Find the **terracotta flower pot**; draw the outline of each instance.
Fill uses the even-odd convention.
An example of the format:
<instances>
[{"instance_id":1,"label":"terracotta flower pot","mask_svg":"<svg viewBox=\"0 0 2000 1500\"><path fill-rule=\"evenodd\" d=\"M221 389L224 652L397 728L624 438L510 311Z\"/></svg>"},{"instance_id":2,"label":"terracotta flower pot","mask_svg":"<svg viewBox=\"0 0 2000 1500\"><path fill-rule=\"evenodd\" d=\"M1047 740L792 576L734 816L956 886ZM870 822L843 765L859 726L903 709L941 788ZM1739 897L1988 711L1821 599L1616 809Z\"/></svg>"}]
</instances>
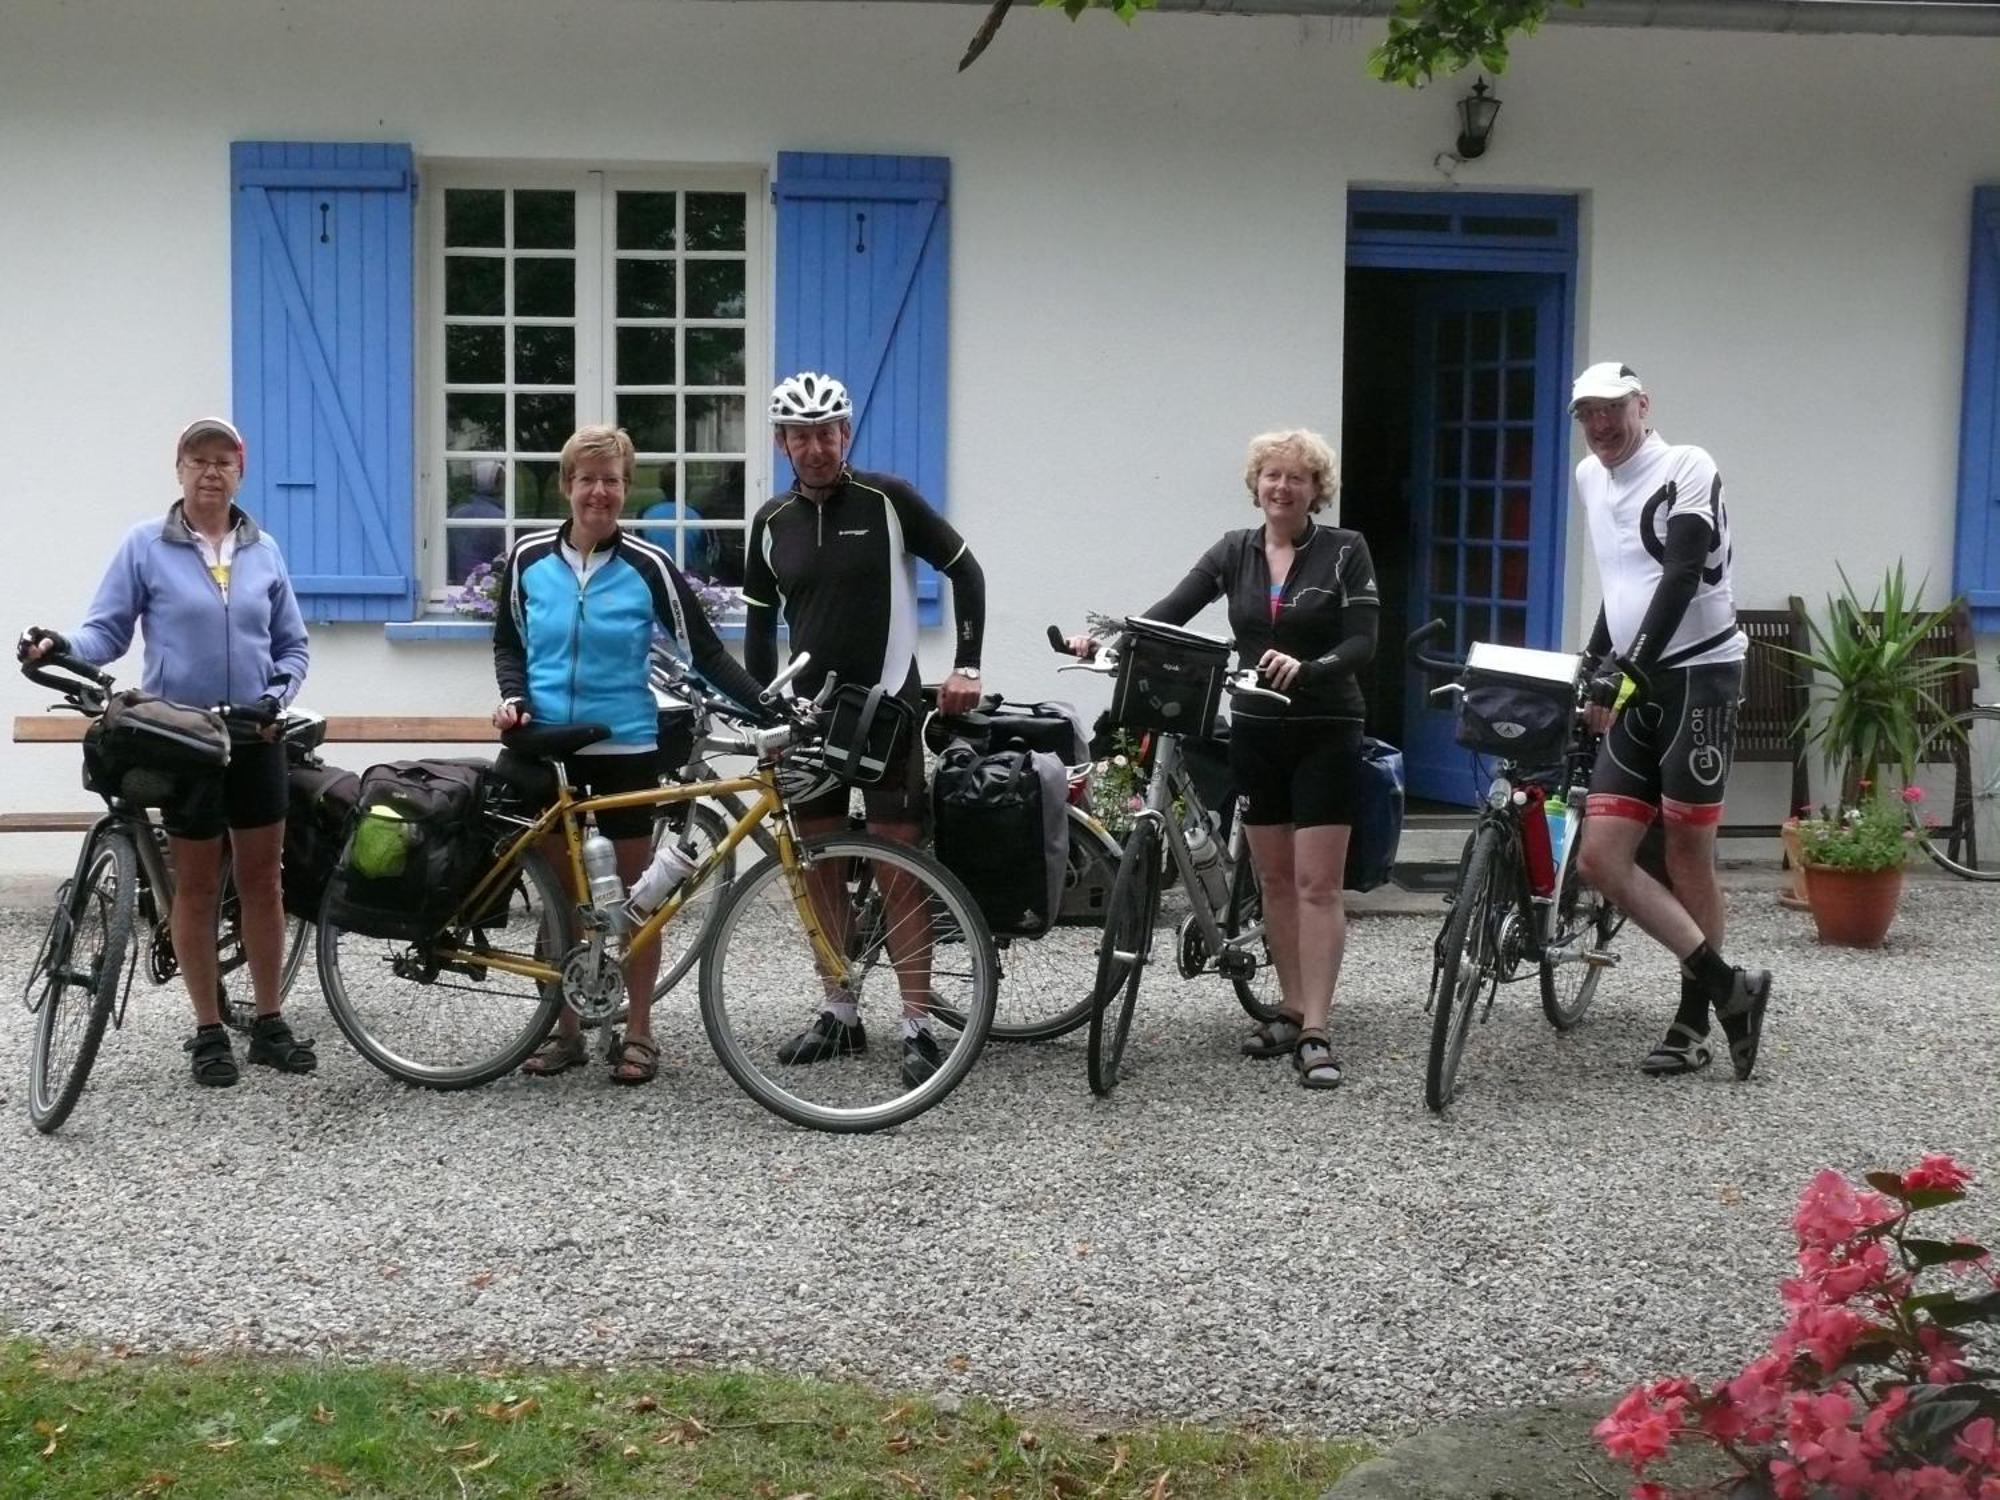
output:
<instances>
[{"instance_id":1,"label":"terracotta flower pot","mask_svg":"<svg viewBox=\"0 0 2000 1500\"><path fill-rule=\"evenodd\" d=\"M1881 947L1899 906L1904 874L1900 866L1874 871L1858 871L1819 865L1805 866L1806 882L1819 940L1824 944L1864 948Z\"/></svg>"},{"instance_id":2,"label":"terracotta flower pot","mask_svg":"<svg viewBox=\"0 0 2000 1500\"><path fill-rule=\"evenodd\" d=\"M1799 831L1799 819L1794 817L1786 820L1780 825L1780 836L1786 859L1789 887L1778 895L1779 904L1791 910L1810 910L1810 899L1806 886L1803 847Z\"/></svg>"}]
</instances>

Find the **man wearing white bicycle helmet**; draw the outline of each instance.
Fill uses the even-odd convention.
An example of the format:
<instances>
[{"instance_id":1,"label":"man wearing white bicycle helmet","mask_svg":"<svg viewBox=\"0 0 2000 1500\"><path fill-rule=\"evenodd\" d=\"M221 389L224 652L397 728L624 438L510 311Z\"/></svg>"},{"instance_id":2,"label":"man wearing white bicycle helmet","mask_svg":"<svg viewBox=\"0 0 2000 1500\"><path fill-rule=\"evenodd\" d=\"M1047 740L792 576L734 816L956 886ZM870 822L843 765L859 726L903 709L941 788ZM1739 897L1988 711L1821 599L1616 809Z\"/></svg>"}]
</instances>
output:
<instances>
[{"instance_id":1,"label":"man wearing white bicycle helmet","mask_svg":"<svg viewBox=\"0 0 2000 1500\"><path fill-rule=\"evenodd\" d=\"M777 625L781 609L793 652L809 652L812 661L796 681L798 691L811 696L832 674L839 685L879 686L920 712L916 559L928 562L953 583L954 669L941 688L939 707L944 714L964 713L977 705L984 618L984 574L963 539L909 483L893 475L852 470L846 460L853 438L853 403L843 383L829 375L806 371L785 379L773 390L768 411L777 442L794 469L793 485L761 507L752 521L745 563L745 665L761 683L778 674ZM922 752L916 735L908 734L887 774L863 791L870 832L913 844L922 836L924 797ZM865 1052L865 1034L853 999L828 992L815 1023L779 1050L782 1063L804 1065ZM928 962L906 959L897 965L903 996L903 1078L912 1087L933 1073L940 1058L927 1013ZM801 829L808 836L844 827L849 789L844 784L793 806ZM815 900L837 929L844 904L815 874Z\"/></svg>"},{"instance_id":2,"label":"man wearing white bicycle helmet","mask_svg":"<svg viewBox=\"0 0 2000 1500\"><path fill-rule=\"evenodd\" d=\"M1732 753L1748 641L1736 623L1731 580L1732 541L1722 481L1714 459L1700 447L1668 443L1648 425L1651 399L1632 367L1613 361L1591 365L1574 382L1571 409L1589 450L1574 472L1577 497L1585 510L1604 599L1587 653L1624 680L1617 709L1591 708L1591 726L1605 733L1591 781L1578 859L1582 876L1674 954L1682 971L1681 1002L1665 1037L1639 1065L1654 1076L1696 1072L1712 1058L1707 1042L1711 1009L1724 1028L1735 1077L1748 1080L1755 1065L1771 983L1769 972L1732 967L1721 955L1725 906L1715 873L1715 840ZM1669 886L1637 866L1638 845L1655 817L1663 821Z\"/></svg>"}]
</instances>

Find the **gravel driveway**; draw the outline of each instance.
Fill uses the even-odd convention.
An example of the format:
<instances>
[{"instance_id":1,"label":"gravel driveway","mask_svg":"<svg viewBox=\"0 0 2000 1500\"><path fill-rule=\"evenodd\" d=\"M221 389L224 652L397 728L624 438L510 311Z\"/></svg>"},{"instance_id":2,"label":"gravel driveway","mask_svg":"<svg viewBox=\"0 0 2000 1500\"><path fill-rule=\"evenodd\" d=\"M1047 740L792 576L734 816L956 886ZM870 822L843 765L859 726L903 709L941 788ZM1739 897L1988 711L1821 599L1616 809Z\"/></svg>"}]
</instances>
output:
<instances>
[{"instance_id":1,"label":"gravel driveway","mask_svg":"<svg viewBox=\"0 0 2000 1500\"><path fill-rule=\"evenodd\" d=\"M234 1091L197 1091L186 1077L184 996L140 985L71 1122L50 1140L30 1132L21 1095L28 1020L17 1004L0 1007L0 1328L62 1342L450 1361L741 1361L1113 1416L1259 1420L1376 1436L1493 1403L1603 1391L1649 1372L1715 1373L1748 1356L1774 1328L1796 1192L1820 1166L1857 1170L1948 1149L1990 1179L2000 1161L2000 888L1914 880L1886 953L1819 949L1806 917L1777 909L1768 892L1731 893L1732 953L1770 963L1780 976L1758 1080L1734 1086L1723 1062L1693 1080L1647 1081L1633 1069L1669 1016L1675 981L1664 955L1633 933L1582 1029L1559 1037L1543 1023L1531 983L1510 989L1469 1044L1458 1103L1443 1121L1421 1107L1430 918L1376 916L1356 922L1335 1022L1350 1081L1333 1096L1306 1095L1284 1065L1236 1058L1243 1020L1222 982L1149 974L1133 1053L1142 1070L1107 1104L1088 1096L1080 1036L1039 1048L993 1046L956 1096L894 1136L823 1138L783 1125L737 1092L706 1050L689 985L663 1011L666 1065L653 1088L614 1091L598 1070L438 1096L392 1084L348 1050L307 977L292 1014L321 1040L322 1070L304 1081L254 1069ZM21 974L41 919L0 916L4 973ZM1971 1230L2000 1222L1990 1187Z\"/></svg>"}]
</instances>

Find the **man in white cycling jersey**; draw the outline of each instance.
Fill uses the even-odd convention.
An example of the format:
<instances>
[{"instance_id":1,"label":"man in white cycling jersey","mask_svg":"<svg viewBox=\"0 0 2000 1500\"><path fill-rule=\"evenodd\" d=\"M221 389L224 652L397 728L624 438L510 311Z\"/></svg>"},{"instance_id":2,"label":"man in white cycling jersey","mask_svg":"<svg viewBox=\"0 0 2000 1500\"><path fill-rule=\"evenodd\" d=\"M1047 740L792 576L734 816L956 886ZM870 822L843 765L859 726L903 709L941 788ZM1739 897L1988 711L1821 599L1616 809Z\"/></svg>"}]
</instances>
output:
<instances>
[{"instance_id":1,"label":"man in white cycling jersey","mask_svg":"<svg viewBox=\"0 0 2000 1500\"><path fill-rule=\"evenodd\" d=\"M1715 870L1715 841L1731 759L1748 640L1736 626L1731 577L1731 537L1721 478L1712 457L1699 447L1669 443L1649 426L1650 398L1632 367L1613 361L1591 365L1574 383L1571 407L1589 450L1575 471L1576 494L1585 511L1604 598L1588 651L1601 668L1625 678L1617 709L1591 709L1593 727L1606 733L1593 771L1579 859L1581 875L1676 956L1682 973L1680 1004L1665 1037L1639 1065L1654 1076L1696 1072L1710 1062L1710 1011L1723 1027L1736 1079L1748 1079L1754 1068L1771 985L1769 971L1735 968L1723 958L1724 905ZM1668 885L1660 883L1637 865L1639 843L1656 816L1664 825Z\"/></svg>"}]
</instances>

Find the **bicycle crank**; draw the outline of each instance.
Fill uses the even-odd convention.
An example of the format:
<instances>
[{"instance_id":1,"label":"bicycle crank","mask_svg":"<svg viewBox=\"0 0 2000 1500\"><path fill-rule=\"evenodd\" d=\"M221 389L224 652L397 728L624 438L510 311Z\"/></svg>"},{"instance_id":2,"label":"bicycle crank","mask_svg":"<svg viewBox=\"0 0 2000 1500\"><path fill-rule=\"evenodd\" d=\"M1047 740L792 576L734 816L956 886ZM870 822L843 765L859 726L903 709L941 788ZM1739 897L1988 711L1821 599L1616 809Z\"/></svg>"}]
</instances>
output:
<instances>
[{"instance_id":1,"label":"bicycle crank","mask_svg":"<svg viewBox=\"0 0 2000 1500\"><path fill-rule=\"evenodd\" d=\"M586 1023L601 1023L611 1018L623 1001L625 992L624 977L618 956L601 945L586 941L573 946L561 967L564 1002Z\"/></svg>"},{"instance_id":2,"label":"bicycle crank","mask_svg":"<svg viewBox=\"0 0 2000 1500\"><path fill-rule=\"evenodd\" d=\"M1177 966L1182 979L1193 979L1205 971L1210 958L1210 954L1198 922L1190 915L1180 926L1177 943Z\"/></svg>"}]
</instances>

